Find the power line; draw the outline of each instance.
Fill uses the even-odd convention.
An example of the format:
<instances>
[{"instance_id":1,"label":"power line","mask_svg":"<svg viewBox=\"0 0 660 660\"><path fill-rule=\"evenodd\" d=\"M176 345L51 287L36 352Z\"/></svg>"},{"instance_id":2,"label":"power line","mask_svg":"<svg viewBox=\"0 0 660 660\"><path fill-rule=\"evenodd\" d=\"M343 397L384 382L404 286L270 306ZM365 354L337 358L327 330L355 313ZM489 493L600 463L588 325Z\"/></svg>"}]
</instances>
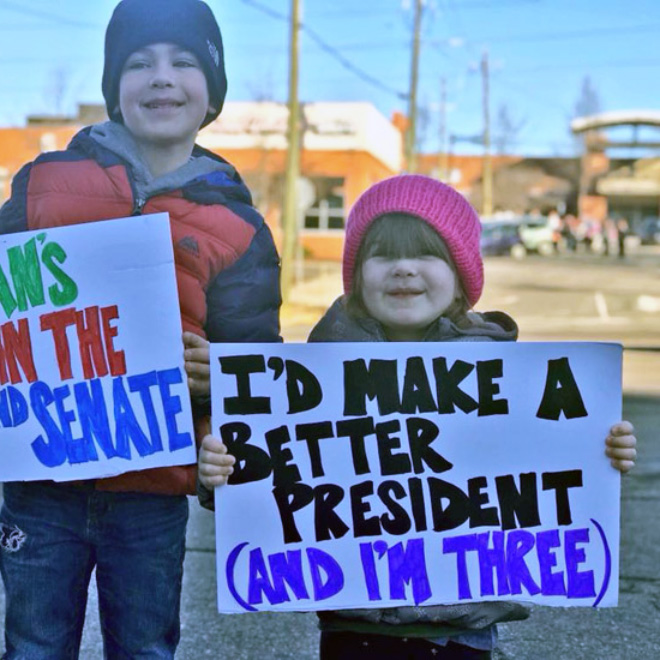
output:
<instances>
[{"instance_id":1,"label":"power line","mask_svg":"<svg viewBox=\"0 0 660 660\"><path fill-rule=\"evenodd\" d=\"M530 92L529 88L520 86L507 80L502 80L500 74L496 74L495 77L498 86L502 86L507 87L514 92L519 94L532 101L541 104L546 108L550 106L560 110L564 113L569 112L566 107L556 100Z\"/></svg>"},{"instance_id":2,"label":"power line","mask_svg":"<svg viewBox=\"0 0 660 660\"><path fill-rule=\"evenodd\" d=\"M506 42L504 43L517 42L531 42L591 37L595 36L616 34L617 35L629 33L650 32L655 32L660 31L660 24L652 24L650 25L642 25L623 27L616 27L552 33L530 34L525 34L504 36L482 39L489 43Z\"/></svg>"},{"instance_id":3,"label":"power line","mask_svg":"<svg viewBox=\"0 0 660 660\"><path fill-rule=\"evenodd\" d=\"M241 0L242 3L246 5L254 8L269 16L278 20L282 20L288 23L289 19L288 15L282 13L272 9L269 7L255 0Z\"/></svg>"},{"instance_id":4,"label":"power line","mask_svg":"<svg viewBox=\"0 0 660 660\"><path fill-rule=\"evenodd\" d=\"M395 95L400 99L406 100L409 95L386 85L376 78L358 68L354 65L333 47L328 44L315 32L308 27L302 25L303 28L306 33L320 48L333 57L347 70L373 86Z\"/></svg>"},{"instance_id":5,"label":"power line","mask_svg":"<svg viewBox=\"0 0 660 660\"><path fill-rule=\"evenodd\" d=\"M18 4L11 2L7 2L6 0L0 5L0 9L5 9L25 15L40 18L45 18L60 24L96 30L103 29L101 26L76 20L42 11L40 10L30 9Z\"/></svg>"},{"instance_id":6,"label":"power line","mask_svg":"<svg viewBox=\"0 0 660 660\"><path fill-rule=\"evenodd\" d=\"M356 66L345 57L335 48L323 40L316 32L306 25L301 22L300 27L314 43L340 63L344 68L371 85L396 96L400 99L407 99L408 95L388 86L378 79L364 71ZM283 20L288 22L288 16L272 9L255 0L241 0L242 3L252 7L278 20Z\"/></svg>"},{"instance_id":7,"label":"power line","mask_svg":"<svg viewBox=\"0 0 660 660\"><path fill-rule=\"evenodd\" d=\"M588 62L578 62L574 61L566 64L541 64L533 67L522 69L516 69L514 68L506 70L507 74L530 73L534 73L545 70L563 70L568 69L575 70L581 68L587 69L598 68L614 68L637 67L660 67L660 59L651 59L649 60L628 60L590 63Z\"/></svg>"}]
</instances>

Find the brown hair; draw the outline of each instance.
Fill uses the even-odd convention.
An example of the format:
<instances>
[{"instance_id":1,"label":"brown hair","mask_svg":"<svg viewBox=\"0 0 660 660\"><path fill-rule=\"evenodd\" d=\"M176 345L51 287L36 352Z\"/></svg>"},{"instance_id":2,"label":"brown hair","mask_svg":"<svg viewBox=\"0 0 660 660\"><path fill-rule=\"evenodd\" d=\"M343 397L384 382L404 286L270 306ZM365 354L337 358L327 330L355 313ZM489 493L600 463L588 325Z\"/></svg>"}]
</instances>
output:
<instances>
[{"instance_id":1,"label":"brown hair","mask_svg":"<svg viewBox=\"0 0 660 660\"><path fill-rule=\"evenodd\" d=\"M459 326L470 324L467 314L470 307L449 251L442 237L424 220L405 213L389 213L375 218L366 233L358 250L350 291L347 295L346 302L348 312L355 316L368 316L361 293L362 285L362 266L367 259L377 256L394 259L407 257L434 256L442 259L449 265L456 279L458 291L457 297L443 314Z\"/></svg>"}]
</instances>

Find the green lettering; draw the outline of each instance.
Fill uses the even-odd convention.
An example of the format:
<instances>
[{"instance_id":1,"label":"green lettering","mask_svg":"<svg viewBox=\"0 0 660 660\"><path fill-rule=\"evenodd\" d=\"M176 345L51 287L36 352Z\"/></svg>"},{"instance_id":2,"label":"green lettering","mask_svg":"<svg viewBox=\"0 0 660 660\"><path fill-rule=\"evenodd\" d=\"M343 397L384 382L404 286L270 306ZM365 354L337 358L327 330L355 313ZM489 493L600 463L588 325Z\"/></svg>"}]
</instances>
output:
<instances>
[{"instance_id":1,"label":"green lettering","mask_svg":"<svg viewBox=\"0 0 660 660\"><path fill-rule=\"evenodd\" d=\"M8 319L17 307L16 301L9 286L6 276L1 267L0 268L0 303Z\"/></svg>"},{"instance_id":2,"label":"green lettering","mask_svg":"<svg viewBox=\"0 0 660 660\"><path fill-rule=\"evenodd\" d=\"M42 262L55 279L60 286L53 284L48 288L49 297L54 306L60 307L68 305L76 299L78 294L78 287L74 280L69 277L55 262L62 264L66 261L67 255L63 248L57 243L52 242L45 245L42 254Z\"/></svg>"},{"instance_id":3,"label":"green lettering","mask_svg":"<svg viewBox=\"0 0 660 660\"><path fill-rule=\"evenodd\" d=\"M7 252L9 261L10 271L15 290L16 299L19 311L26 311L28 307L28 298L32 306L44 305L45 300L40 267L36 245L36 239L33 238L25 244L22 250L20 246L11 247Z\"/></svg>"}]
</instances>

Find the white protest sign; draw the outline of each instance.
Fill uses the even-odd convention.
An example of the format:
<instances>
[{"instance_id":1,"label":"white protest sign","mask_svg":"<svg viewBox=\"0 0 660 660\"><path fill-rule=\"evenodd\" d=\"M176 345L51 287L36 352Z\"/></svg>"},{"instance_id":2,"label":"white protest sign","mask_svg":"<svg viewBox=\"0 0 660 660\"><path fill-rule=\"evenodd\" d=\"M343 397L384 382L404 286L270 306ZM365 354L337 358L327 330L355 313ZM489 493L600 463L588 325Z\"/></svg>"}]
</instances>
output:
<instances>
[{"instance_id":1,"label":"white protest sign","mask_svg":"<svg viewBox=\"0 0 660 660\"><path fill-rule=\"evenodd\" d=\"M604 441L611 425L621 419L621 347L609 343L405 343L212 345L213 434L222 438L238 461L229 485L216 490L218 605L220 612L315 610L452 603L485 600L523 600L549 605L615 606L618 592L620 476L604 455Z\"/></svg>"},{"instance_id":2,"label":"white protest sign","mask_svg":"<svg viewBox=\"0 0 660 660\"><path fill-rule=\"evenodd\" d=\"M168 214L155 214L0 236L0 481L52 479L59 481L95 478L148 468L194 463L196 459L189 397L183 365L183 343Z\"/></svg>"}]
</instances>

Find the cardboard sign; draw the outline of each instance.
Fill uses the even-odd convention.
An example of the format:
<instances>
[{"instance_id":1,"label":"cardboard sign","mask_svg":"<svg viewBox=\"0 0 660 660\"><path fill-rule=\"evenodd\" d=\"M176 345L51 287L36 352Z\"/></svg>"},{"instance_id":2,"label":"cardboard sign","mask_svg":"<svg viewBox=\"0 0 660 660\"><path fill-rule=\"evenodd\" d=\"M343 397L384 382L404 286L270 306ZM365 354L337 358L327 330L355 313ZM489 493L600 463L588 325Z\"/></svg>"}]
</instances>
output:
<instances>
[{"instance_id":1,"label":"cardboard sign","mask_svg":"<svg viewBox=\"0 0 660 660\"><path fill-rule=\"evenodd\" d=\"M608 343L391 343L212 346L213 433L222 438L238 462L229 485L216 490L218 605L220 612L313 610L443 604L483 600L523 600L549 605L613 606L618 598L620 476L603 453L610 426L621 419L621 347Z\"/></svg>"},{"instance_id":2,"label":"cardboard sign","mask_svg":"<svg viewBox=\"0 0 660 660\"><path fill-rule=\"evenodd\" d=\"M72 480L102 477L146 468L195 463L195 456L189 395L183 365L183 343L168 214L157 214L0 236L0 480Z\"/></svg>"}]
</instances>

